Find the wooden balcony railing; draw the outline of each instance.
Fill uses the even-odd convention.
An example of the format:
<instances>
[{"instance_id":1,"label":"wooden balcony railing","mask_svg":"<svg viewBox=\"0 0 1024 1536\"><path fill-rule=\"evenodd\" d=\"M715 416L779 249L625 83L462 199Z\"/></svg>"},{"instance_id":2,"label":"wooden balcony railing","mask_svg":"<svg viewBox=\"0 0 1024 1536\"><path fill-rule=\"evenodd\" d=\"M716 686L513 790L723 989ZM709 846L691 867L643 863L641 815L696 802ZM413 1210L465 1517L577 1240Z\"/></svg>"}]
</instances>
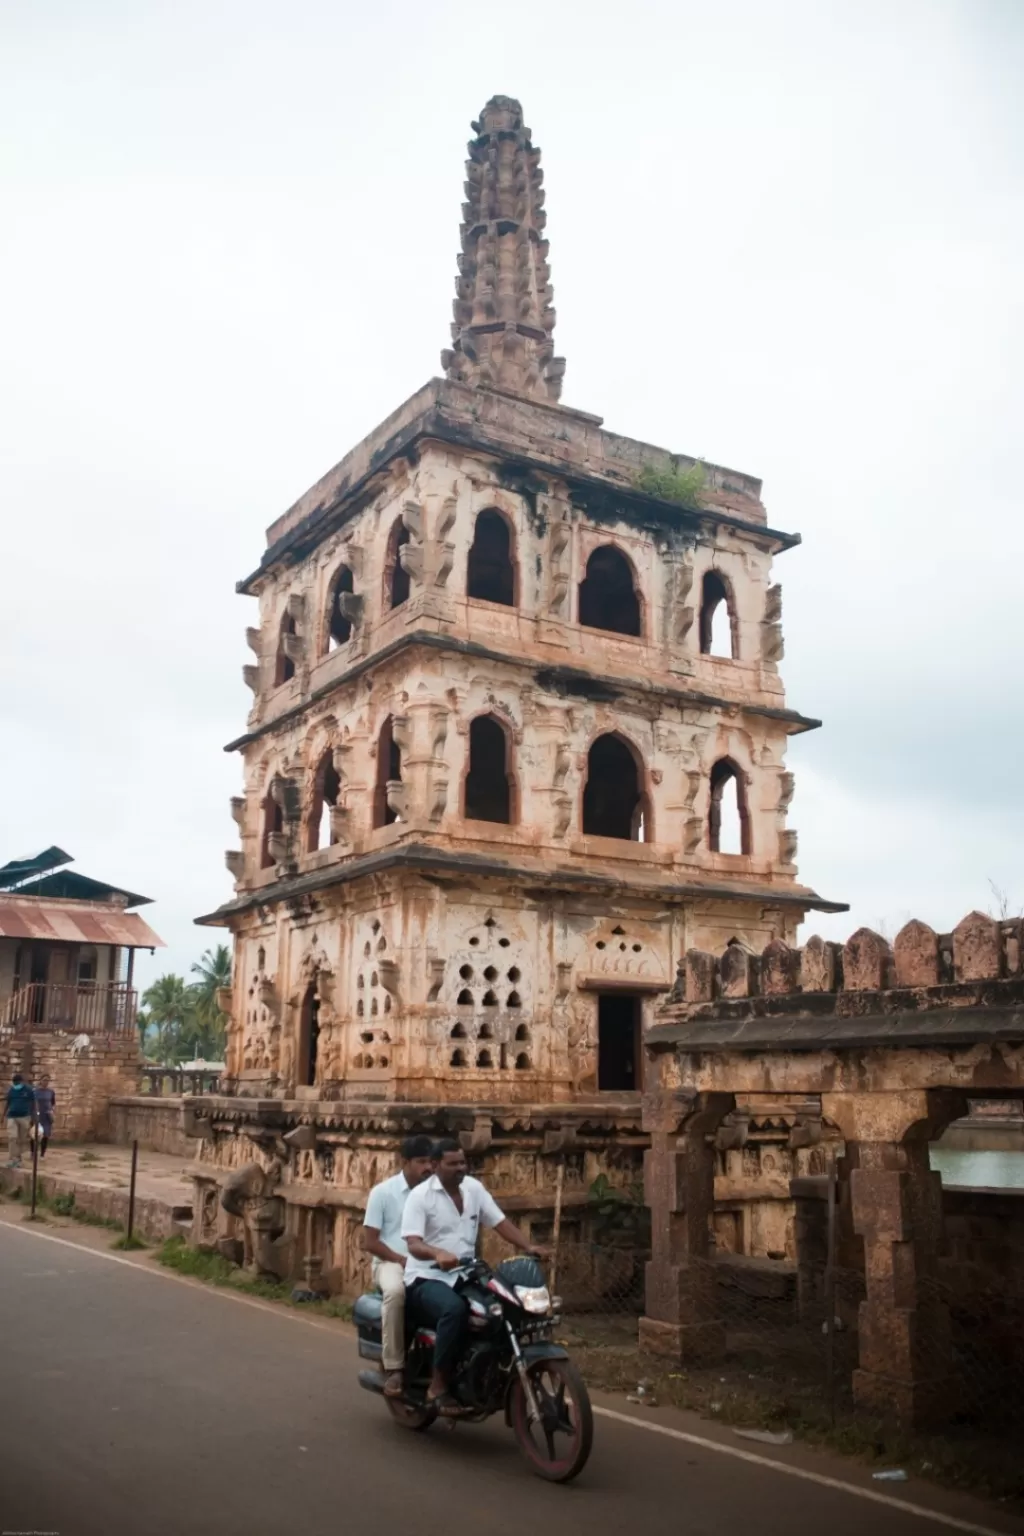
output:
<instances>
[{"instance_id":1,"label":"wooden balcony railing","mask_svg":"<svg viewBox=\"0 0 1024 1536\"><path fill-rule=\"evenodd\" d=\"M82 983L34 983L21 988L0 1005L0 1030L7 1034L66 1031L75 1033L128 1035L136 1028L137 992L125 983Z\"/></svg>"}]
</instances>

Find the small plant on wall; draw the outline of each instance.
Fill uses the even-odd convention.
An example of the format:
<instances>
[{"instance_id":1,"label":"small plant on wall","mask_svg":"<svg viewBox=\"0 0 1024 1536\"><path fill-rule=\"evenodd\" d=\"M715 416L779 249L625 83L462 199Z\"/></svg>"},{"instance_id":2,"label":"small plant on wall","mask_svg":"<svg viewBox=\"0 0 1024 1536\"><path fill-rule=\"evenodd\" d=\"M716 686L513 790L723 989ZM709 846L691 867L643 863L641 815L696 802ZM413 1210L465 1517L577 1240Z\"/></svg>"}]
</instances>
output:
<instances>
[{"instance_id":1,"label":"small plant on wall","mask_svg":"<svg viewBox=\"0 0 1024 1536\"><path fill-rule=\"evenodd\" d=\"M703 507L707 481L704 465L699 461L689 466L665 470L657 470L647 465L640 473L636 481L637 488L648 494L696 510Z\"/></svg>"}]
</instances>

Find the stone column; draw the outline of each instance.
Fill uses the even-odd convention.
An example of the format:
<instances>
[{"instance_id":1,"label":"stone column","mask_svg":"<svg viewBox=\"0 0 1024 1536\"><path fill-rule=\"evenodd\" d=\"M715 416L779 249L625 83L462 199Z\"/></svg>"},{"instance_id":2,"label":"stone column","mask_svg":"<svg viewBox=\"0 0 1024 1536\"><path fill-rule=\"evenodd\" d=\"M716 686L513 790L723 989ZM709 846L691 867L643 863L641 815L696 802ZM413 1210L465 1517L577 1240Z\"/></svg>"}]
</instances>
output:
<instances>
[{"instance_id":1,"label":"stone column","mask_svg":"<svg viewBox=\"0 0 1024 1536\"><path fill-rule=\"evenodd\" d=\"M859 1367L853 1377L855 1402L870 1411L916 1426L948 1419L956 1398L952 1364L949 1315L938 1284L937 1264L943 1233L941 1179L929 1166L928 1143L946 1124L966 1111L964 1096L945 1090L910 1090L901 1092L823 1095L823 1113L842 1128L851 1165L850 1184L854 1232L863 1240L866 1295L859 1309Z\"/></svg>"},{"instance_id":2,"label":"stone column","mask_svg":"<svg viewBox=\"0 0 1024 1536\"><path fill-rule=\"evenodd\" d=\"M711 1220L714 1202L714 1150L708 1139L735 1104L732 1094L695 1094L683 1092L644 1096L644 1126L651 1134L651 1148L645 1154L645 1200L651 1212L652 1257L646 1268L646 1315L640 1320L639 1339L642 1348L677 1362L714 1359L724 1351L726 1330L716 1314L715 1282L711 1259Z\"/></svg>"}]
</instances>

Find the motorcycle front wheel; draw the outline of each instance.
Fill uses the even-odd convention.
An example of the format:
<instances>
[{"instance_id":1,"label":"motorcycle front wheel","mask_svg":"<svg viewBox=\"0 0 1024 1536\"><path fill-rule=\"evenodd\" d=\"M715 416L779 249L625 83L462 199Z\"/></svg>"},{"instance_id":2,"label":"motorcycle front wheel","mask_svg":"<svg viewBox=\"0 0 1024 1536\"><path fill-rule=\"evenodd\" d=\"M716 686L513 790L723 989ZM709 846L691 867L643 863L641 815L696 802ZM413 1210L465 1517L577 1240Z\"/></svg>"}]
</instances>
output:
<instances>
[{"instance_id":1,"label":"motorcycle front wheel","mask_svg":"<svg viewBox=\"0 0 1024 1536\"><path fill-rule=\"evenodd\" d=\"M511 1410L512 1427L521 1452L537 1475L552 1482L567 1482L579 1474L589 1458L593 1436L593 1415L587 1388L577 1368L568 1360L548 1359L534 1362L527 1373L542 1415L538 1422L531 1422L528 1403L521 1382L514 1383Z\"/></svg>"},{"instance_id":2,"label":"motorcycle front wheel","mask_svg":"<svg viewBox=\"0 0 1024 1536\"><path fill-rule=\"evenodd\" d=\"M431 1408L419 1407L400 1399L384 1397L385 1402L395 1422L405 1428L421 1432L429 1429L437 1417L437 1411Z\"/></svg>"}]
</instances>

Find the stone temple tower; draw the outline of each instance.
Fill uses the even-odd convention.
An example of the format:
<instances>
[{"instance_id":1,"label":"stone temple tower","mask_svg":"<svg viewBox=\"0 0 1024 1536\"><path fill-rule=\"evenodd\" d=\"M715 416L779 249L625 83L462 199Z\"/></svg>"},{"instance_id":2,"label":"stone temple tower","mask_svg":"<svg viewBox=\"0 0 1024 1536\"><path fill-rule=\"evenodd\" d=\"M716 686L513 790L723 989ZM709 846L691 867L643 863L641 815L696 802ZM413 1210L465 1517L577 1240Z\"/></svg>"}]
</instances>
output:
<instances>
[{"instance_id":1,"label":"stone temple tower","mask_svg":"<svg viewBox=\"0 0 1024 1536\"><path fill-rule=\"evenodd\" d=\"M629 1172L638 1158L644 1034L687 949L790 940L807 909L830 906L797 882L786 737L818 724L786 707L781 680L781 595L771 560L798 540L768 525L757 479L607 432L597 416L562 406L540 157L517 101L496 96L484 107L469 146L451 347L442 354L443 370L348 454L269 528L264 558L238 590L259 597L260 625L248 631L253 706L244 733L229 745L244 762L244 790L231 804L240 842L227 856L236 895L206 919L233 932L235 972L226 1076L219 1096L202 1105L204 1176L212 1186L259 1145L277 1147L289 1236L349 1273L351 1234L371 1179L388 1171L398 1136L412 1127L459 1129L485 1172L542 1222L559 1156L581 1191L600 1168Z\"/></svg>"}]
</instances>

